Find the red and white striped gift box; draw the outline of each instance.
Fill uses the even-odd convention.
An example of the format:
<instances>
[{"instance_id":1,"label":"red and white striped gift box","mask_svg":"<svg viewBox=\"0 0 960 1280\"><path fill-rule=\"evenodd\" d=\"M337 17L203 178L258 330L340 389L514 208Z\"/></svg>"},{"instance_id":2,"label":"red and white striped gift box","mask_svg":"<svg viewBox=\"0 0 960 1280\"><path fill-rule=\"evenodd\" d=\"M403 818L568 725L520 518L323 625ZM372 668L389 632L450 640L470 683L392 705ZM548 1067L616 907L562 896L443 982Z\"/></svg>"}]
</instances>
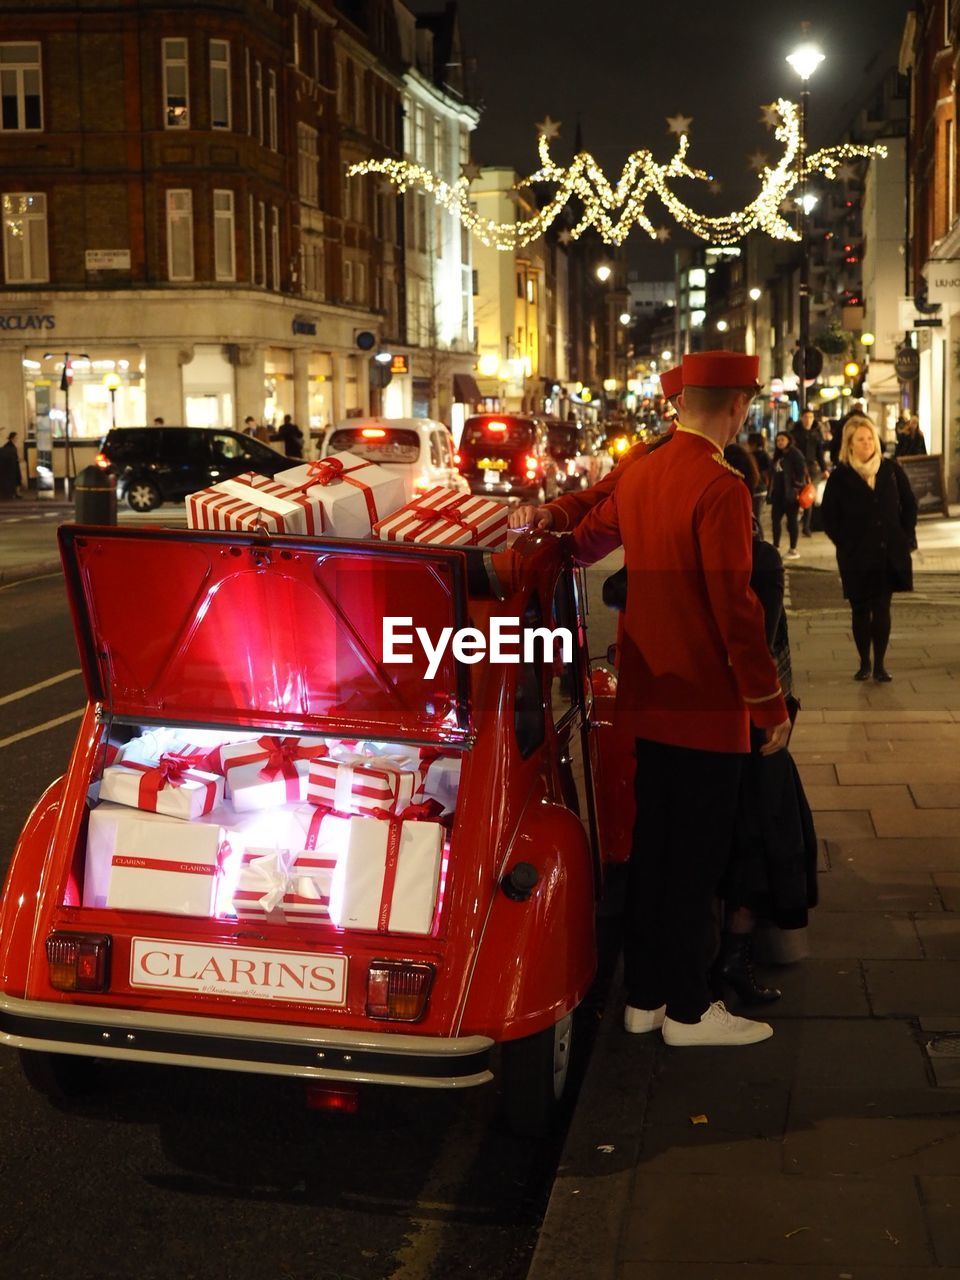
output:
<instances>
[{"instance_id":1,"label":"red and white striped gift box","mask_svg":"<svg viewBox=\"0 0 960 1280\"><path fill-rule=\"evenodd\" d=\"M502 550L507 538L508 504L491 499L438 487L429 490L375 525L374 532L381 540L411 542L445 546L475 546Z\"/></svg>"},{"instance_id":2,"label":"red and white striped gift box","mask_svg":"<svg viewBox=\"0 0 960 1280\"><path fill-rule=\"evenodd\" d=\"M241 856L239 872L232 894L232 907L239 920L251 920L282 919L281 905L290 883L290 871L291 853L286 849L276 850L248 847Z\"/></svg>"},{"instance_id":3,"label":"red and white striped gift box","mask_svg":"<svg viewBox=\"0 0 960 1280\"><path fill-rule=\"evenodd\" d=\"M186 502L188 528L195 529L234 531L246 531L262 528L272 533L318 535L325 530L323 504L306 489L250 472L188 495Z\"/></svg>"},{"instance_id":4,"label":"red and white striped gift box","mask_svg":"<svg viewBox=\"0 0 960 1280\"><path fill-rule=\"evenodd\" d=\"M312 804L327 807L343 814L374 815L378 812L396 813L410 805L422 789L423 775L417 770L403 767L403 762L393 762L388 759L357 754L334 759L330 757L311 760L307 786L307 799Z\"/></svg>"}]
</instances>

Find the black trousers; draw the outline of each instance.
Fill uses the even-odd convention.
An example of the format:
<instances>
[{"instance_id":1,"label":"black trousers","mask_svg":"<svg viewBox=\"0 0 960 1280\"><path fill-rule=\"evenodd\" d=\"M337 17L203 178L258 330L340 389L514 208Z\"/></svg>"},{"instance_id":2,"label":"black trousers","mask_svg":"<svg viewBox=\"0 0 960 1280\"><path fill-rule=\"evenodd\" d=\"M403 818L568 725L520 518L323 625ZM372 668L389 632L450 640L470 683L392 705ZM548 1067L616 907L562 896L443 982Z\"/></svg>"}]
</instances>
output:
<instances>
[{"instance_id":1,"label":"black trousers","mask_svg":"<svg viewBox=\"0 0 960 1280\"><path fill-rule=\"evenodd\" d=\"M869 664L871 643L873 647L873 660L874 670L882 668L891 633L891 593L886 593L872 598L851 600L852 628L855 642L862 664Z\"/></svg>"},{"instance_id":2,"label":"black trousers","mask_svg":"<svg viewBox=\"0 0 960 1280\"><path fill-rule=\"evenodd\" d=\"M638 738L636 784L637 814L628 873L624 926L624 961L628 1004L650 1010L666 1004L668 1016L680 1022L696 1023L712 1001L707 976L717 945L714 901L731 852L744 755L681 748Z\"/></svg>"},{"instance_id":3,"label":"black trousers","mask_svg":"<svg viewBox=\"0 0 960 1280\"><path fill-rule=\"evenodd\" d=\"M781 534L782 522L785 516L791 549L795 549L798 541L798 505L795 503L791 505L784 503L774 492L771 502L771 510L773 541L774 546L779 549Z\"/></svg>"}]
</instances>

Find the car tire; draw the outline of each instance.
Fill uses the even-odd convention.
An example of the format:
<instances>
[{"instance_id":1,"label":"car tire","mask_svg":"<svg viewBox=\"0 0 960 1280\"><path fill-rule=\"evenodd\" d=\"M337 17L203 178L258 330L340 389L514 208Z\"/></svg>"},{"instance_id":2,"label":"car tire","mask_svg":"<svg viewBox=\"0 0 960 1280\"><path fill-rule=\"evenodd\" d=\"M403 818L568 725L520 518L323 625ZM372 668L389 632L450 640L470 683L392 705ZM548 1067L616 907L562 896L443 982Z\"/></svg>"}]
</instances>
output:
<instances>
[{"instance_id":1,"label":"car tire","mask_svg":"<svg viewBox=\"0 0 960 1280\"><path fill-rule=\"evenodd\" d=\"M20 1065L23 1076L31 1088L54 1104L59 1104L88 1095L96 1091L98 1084L98 1061L90 1057L20 1049L19 1054Z\"/></svg>"},{"instance_id":2,"label":"car tire","mask_svg":"<svg viewBox=\"0 0 960 1280\"><path fill-rule=\"evenodd\" d=\"M534 1035L503 1043L501 1050L501 1104L504 1121L512 1132L523 1137L542 1138L548 1136L557 1122L570 1080L570 1058L573 1041L574 1022L572 1014L568 1014L553 1025Z\"/></svg>"},{"instance_id":3,"label":"car tire","mask_svg":"<svg viewBox=\"0 0 960 1280\"><path fill-rule=\"evenodd\" d=\"M136 480L128 483L126 495L128 504L133 511L140 513L145 513L154 509L162 504L162 496L158 488L151 480Z\"/></svg>"}]
</instances>

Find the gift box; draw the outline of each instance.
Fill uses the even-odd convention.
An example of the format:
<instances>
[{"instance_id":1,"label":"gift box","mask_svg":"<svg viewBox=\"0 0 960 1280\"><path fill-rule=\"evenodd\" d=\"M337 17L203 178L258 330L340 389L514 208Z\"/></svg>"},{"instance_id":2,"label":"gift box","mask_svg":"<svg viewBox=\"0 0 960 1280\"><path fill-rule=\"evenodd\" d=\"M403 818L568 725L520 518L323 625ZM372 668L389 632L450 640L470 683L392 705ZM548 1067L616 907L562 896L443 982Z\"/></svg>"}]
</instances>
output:
<instances>
[{"instance_id":1,"label":"gift box","mask_svg":"<svg viewBox=\"0 0 960 1280\"><path fill-rule=\"evenodd\" d=\"M366 740L353 746L353 752L372 759L383 758L395 767L417 772L422 780L415 794L415 799L436 801L441 807L443 817L455 812L462 762L460 755L445 755L441 748ZM335 747L331 744L330 754L337 759L346 758L341 748L342 744Z\"/></svg>"},{"instance_id":2,"label":"gift box","mask_svg":"<svg viewBox=\"0 0 960 1280\"><path fill-rule=\"evenodd\" d=\"M291 854L288 850L273 850L258 848L247 848L240 854L237 868L231 868L231 877L236 876L231 896L231 908L239 920L252 920L283 919L280 907L289 886Z\"/></svg>"},{"instance_id":3,"label":"gift box","mask_svg":"<svg viewBox=\"0 0 960 1280\"><path fill-rule=\"evenodd\" d=\"M249 472L193 493L186 497L187 523L190 529L236 531L265 530L271 533L317 535L324 531L324 507L307 489Z\"/></svg>"},{"instance_id":4,"label":"gift box","mask_svg":"<svg viewBox=\"0 0 960 1280\"><path fill-rule=\"evenodd\" d=\"M368 538L377 522L394 511L403 503L405 495L403 479L399 475L349 452L340 452L318 461L286 470L277 474L276 482L309 494L311 501L321 506L326 529L338 537L359 539Z\"/></svg>"},{"instance_id":5,"label":"gift box","mask_svg":"<svg viewBox=\"0 0 960 1280\"><path fill-rule=\"evenodd\" d=\"M419 770L407 768L405 759L380 755L346 754L338 753L337 757L329 756L312 760L309 767L307 798L312 804L327 807L344 814L375 815L379 812L396 813L408 807L419 793L423 779Z\"/></svg>"},{"instance_id":6,"label":"gift box","mask_svg":"<svg viewBox=\"0 0 960 1280\"><path fill-rule=\"evenodd\" d=\"M230 866L235 882L232 892L232 909L240 919L313 922L329 921L330 888L342 835L333 824L323 828L325 813L310 805L300 805L253 815L237 815L230 828L231 843L245 843L242 856Z\"/></svg>"},{"instance_id":7,"label":"gift box","mask_svg":"<svg viewBox=\"0 0 960 1280\"><path fill-rule=\"evenodd\" d=\"M190 820L204 816L224 800L224 779L217 775L190 767L190 758L169 754L150 764L126 760L116 765L106 767L101 780L99 796L101 801L110 801L153 812Z\"/></svg>"},{"instance_id":8,"label":"gift box","mask_svg":"<svg viewBox=\"0 0 960 1280\"><path fill-rule=\"evenodd\" d=\"M448 816L455 811L461 772L461 756L442 756L435 759L427 765L422 792L424 800L433 800L441 806L443 816Z\"/></svg>"},{"instance_id":9,"label":"gift box","mask_svg":"<svg viewBox=\"0 0 960 1280\"><path fill-rule=\"evenodd\" d=\"M83 894L83 906L159 912L187 916L212 916L225 845L225 832L218 822L185 822L178 818L145 812L120 805L101 803L89 815Z\"/></svg>"},{"instance_id":10,"label":"gift box","mask_svg":"<svg viewBox=\"0 0 960 1280\"><path fill-rule=\"evenodd\" d=\"M304 738L263 736L247 742L226 745L218 749L215 759L225 774L228 792L234 807L240 812L305 801L310 760L328 753L324 742Z\"/></svg>"},{"instance_id":11,"label":"gift box","mask_svg":"<svg viewBox=\"0 0 960 1280\"><path fill-rule=\"evenodd\" d=\"M458 491L438 487L429 490L378 523L373 531L381 540L411 542L447 546L473 546L502 549L507 541L508 504L480 496L464 494Z\"/></svg>"},{"instance_id":12,"label":"gift box","mask_svg":"<svg viewBox=\"0 0 960 1280\"><path fill-rule=\"evenodd\" d=\"M330 917L338 927L418 934L428 934L433 926L443 849L443 828L435 821L400 817L375 818L356 816L345 818L332 815L323 821L324 834L328 831L337 851L330 898Z\"/></svg>"}]
</instances>

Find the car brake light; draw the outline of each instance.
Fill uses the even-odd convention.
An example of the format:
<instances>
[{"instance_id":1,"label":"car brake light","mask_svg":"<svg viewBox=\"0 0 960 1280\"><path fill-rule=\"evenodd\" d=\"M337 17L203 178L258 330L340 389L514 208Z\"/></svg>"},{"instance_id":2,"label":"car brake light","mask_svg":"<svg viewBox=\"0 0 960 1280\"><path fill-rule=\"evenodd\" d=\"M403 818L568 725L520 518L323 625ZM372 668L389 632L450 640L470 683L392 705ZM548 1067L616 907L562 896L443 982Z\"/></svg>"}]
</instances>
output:
<instances>
[{"instance_id":1,"label":"car brake light","mask_svg":"<svg viewBox=\"0 0 960 1280\"><path fill-rule=\"evenodd\" d=\"M503 434L507 432L507 424L500 422L493 421L487 423L486 428L487 432L493 434Z\"/></svg>"},{"instance_id":2,"label":"car brake light","mask_svg":"<svg viewBox=\"0 0 960 1280\"><path fill-rule=\"evenodd\" d=\"M332 1086L309 1081L306 1088L306 1104L309 1109L340 1112L348 1114L356 1114L359 1109L359 1093L355 1086L344 1085Z\"/></svg>"},{"instance_id":3,"label":"car brake light","mask_svg":"<svg viewBox=\"0 0 960 1280\"><path fill-rule=\"evenodd\" d=\"M57 990L72 992L106 991L108 987L109 973L110 935L55 932L47 936L46 945L50 985Z\"/></svg>"},{"instance_id":4,"label":"car brake light","mask_svg":"<svg viewBox=\"0 0 960 1280\"><path fill-rule=\"evenodd\" d=\"M369 966L366 1009L367 1015L378 1019L411 1022L419 1021L425 1014L434 975L434 966L427 963L375 960Z\"/></svg>"},{"instance_id":5,"label":"car brake light","mask_svg":"<svg viewBox=\"0 0 960 1280\"><path fill-rule=\"evenodd\" d=\"M98 452L94 461L96 466L101 469L110 469L111 465L110 459L102 452Z\"/></svg>"},{"instance_id":6,"label":"car brake light","mask_svg":"<svg viewBox=\"0 0 960 1280\"><path fill-rule=\"evenodd\" d=\"M540 461L535 455L528 455L524 460L524 465L528 472L536 472L540 466Z\"/></svg>"},{"instance_id":7,"label":"car brake light","mask_svg":"<svg viewBox=\"0 0 960 1280\"><path fill-rule=\"evenodd\" d=\"M454 462L457 466L461 465L463 460L461 454L457 452L454 455Z\"/></svg>"},{"instance_id":8,"label":"car brake light","mask_svg":"<svg viewBox=\"0 0 960 1280\"><path fill-rule=\"evenodd\" d=\"M361 436L366 439L383 439L386 435L386 430L379 428L365 428L361 430Z\"/></svg>"}]
</instances>

